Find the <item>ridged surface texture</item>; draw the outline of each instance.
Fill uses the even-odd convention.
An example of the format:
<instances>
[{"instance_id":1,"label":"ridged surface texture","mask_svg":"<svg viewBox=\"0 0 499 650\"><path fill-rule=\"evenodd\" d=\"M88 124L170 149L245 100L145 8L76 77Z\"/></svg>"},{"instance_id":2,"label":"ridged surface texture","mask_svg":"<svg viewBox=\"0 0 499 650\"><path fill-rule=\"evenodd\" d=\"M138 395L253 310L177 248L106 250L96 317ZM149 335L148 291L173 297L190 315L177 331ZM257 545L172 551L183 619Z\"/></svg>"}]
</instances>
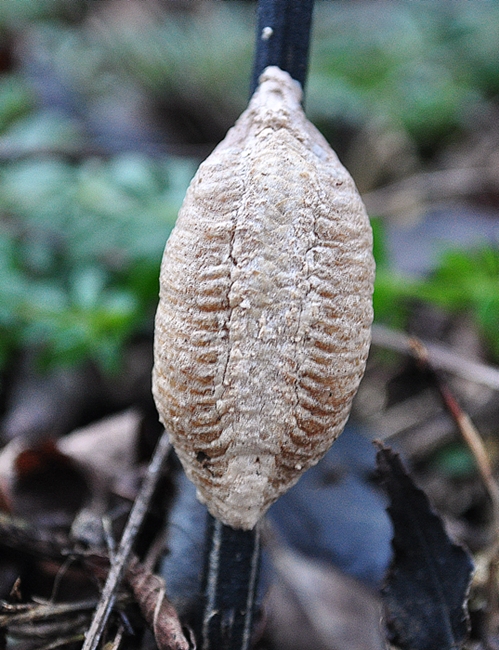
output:
<instances>
[{"instance_id":1,"label":"ridged surface texture","mask_svg":"<svg viewBox=\"0 0 499 650\"><path fill-rule=\"evenodd\" d=\"M288 74L273 66L265 71L250 104L223 141L198 170L188 190L175 227L167 243L161 269L159 305L156 320L153 390L158 410L188 476L197 485L198 495L214 516L232 527L251 529L269 506L321 458L344 427L365 366L370 342L374 270L371 230L365 209L352 180L322 135L306 118L300 104L301 88Z\"/></svg>"}]
</instances>

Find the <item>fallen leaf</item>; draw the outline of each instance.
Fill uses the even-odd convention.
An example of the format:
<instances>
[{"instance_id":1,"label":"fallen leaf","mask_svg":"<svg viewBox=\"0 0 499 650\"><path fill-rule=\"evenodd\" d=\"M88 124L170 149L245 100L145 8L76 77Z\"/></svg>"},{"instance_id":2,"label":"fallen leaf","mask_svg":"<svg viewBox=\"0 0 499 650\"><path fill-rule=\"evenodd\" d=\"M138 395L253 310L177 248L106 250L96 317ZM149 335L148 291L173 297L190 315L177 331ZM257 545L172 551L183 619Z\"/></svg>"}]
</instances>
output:
<instances>
[{"instance_id":1,"label":"fallen leaf","mask_svg":"<svg viewBox=\"0 0 499 650\"><path fill-rule=\"evenodd\" d=\"M53 528L69 526L75 515L89 497L89 487L83 473L74 461L58 449L52 441L46 441L36 447L24 449L16 457L14 463L14 479L11 489L12 512L35 526Z\"/></svg>"},{"instance_id":2,"label":"fallen leaf","mask_svg":"<svg viewBox=\"0 0 499 650\"><path fill-rule=\"evenodd\" d=\"M83 428L76 430L59 440L57 444L58 449L73 460L96 480L109 485L119 480L133 468L135 459L137 439L141 418L137 411L130 409L112 416L105 418Z\"/></svg>"},{"instance_id":3,"label":"fallen leaf","mask_svg":"<svg viewBox=\"0 0 499 650\"><path fill-rule=\"evenodd\" d=\"M467 599L473 568L470 556L463 548L450 540L439 517L432 511L428 499L423 491L417 488L403 466L399 456L390 449L380 445L377 456L378 467L382 482L390 500L388 511L394 527L394 537L392 543L394 554L383 591L387 630L390 641L404 650L456 650L461 648L468 635Z\"/></svg>"},{"instance_id":4,"label":"fallen leaf","mask_svg":"<svg viewBox=\"0 0 499 650\"><path fill-rule=\"evenodd\" d=\"M359 428L349 424L330 450L318 464L308 470L298 483L279 499L271 508L268 515L283 541L286 545L308 557L332 563L342 572L360 580L369 587L376 588L380 587L391 557L390 543L393 534L390 520L386 512L386 497L371 479L375 471L375 451L372 444Z\"/></svg>"},{"instance_id":5,"label":"fallen leaf","mask_svg":"<svg viewBox=\"0 0 499 650\"><path fill-rule=\"evenodd\" d=\"M291 550L279 546L272 550L272 561L277 573L277 577L267 597L266 613L268 617L267 630L273 645L281 650L345 650L381 650L385 647L380 628L381 606L380 600L376 594L356 580L338 571L332 564L307 558Z\"/></svg>"},{"instance_id":6,"label":"fallen leaf","mask_svg":"<svg viewBox=\"0 0 499 650\"><path fill-rule=\"evenodd\" d=\"M195 650L184 635L181 624L175 609L166 596L164 582L162 578L154 574L141 565L137 559L132 559L127 570L126 579L133 592L145 619L152 630L159 650Z\"/></svg>"},{"instance_id":7,"label":"fallen leaf","mask_svg":"<svg viewBox=\"0 0 499 650\"><path fill-rule=\"evenodd\" d=\"M26 439L16 438L7 444L0 453L0 494L11 510L21 516L34 517L39 525L69 525L78 510L93 497L94 504L101 496L104 503L109 490L133 469L135 460L137 439L141 418L140 414L133 410L128 410L77 430L56 441L46 440L39 445L29 446Z\"/></svg>"}]
</instances>

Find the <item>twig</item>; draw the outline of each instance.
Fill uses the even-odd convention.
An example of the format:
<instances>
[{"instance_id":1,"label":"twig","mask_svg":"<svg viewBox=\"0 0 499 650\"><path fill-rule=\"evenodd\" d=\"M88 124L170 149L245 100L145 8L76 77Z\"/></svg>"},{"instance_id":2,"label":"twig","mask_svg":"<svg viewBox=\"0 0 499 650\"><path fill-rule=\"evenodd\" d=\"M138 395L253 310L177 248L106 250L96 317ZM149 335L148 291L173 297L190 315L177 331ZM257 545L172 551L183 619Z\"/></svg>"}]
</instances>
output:
<instances>
[{"instance_id":1,"label":"twig","mask_svg":"<svg viewBox=\"0 0 499 650\"><path fill-rule=\"evenodd\" d=\"M451 372L463 378L499 391L499 369L492 366L461 357L449 348L432 343L422 342L427 352L428 358L433 367ZM372 327L372 341L374 345L411 355L416 357L412 343L414 339L402 332L377 324Z\"/></svg>"},{"instance_id":2,"label":"twig","mask_svg":"<svg viewBox=\"0 0 499 650\"><path fill-rule=\"evenodd\" d=\"M461 407L445 380L431 364L428 357L428 351L420 341L413 339L412 344L414 355L429 373L440 394L444 406L456 424L463 439L474 459L479 473L492 505L492 510L494 537L488 553L487 607L486 620L487 637L493 632L493 614L496 610L498 601L497 586L499 563L499 486L493 475L492 467L481 436L468 415Z\"/></svg>"},{"instance_id":3,"label":"twig","mask_svg":"<svg viewBox=\"0 0 499 650\"><path fill-rule=\"evenodd\" d=\"M114 604L117 590L123 578L132 551L132 547L147 510L160 476L162 468L170 450L168 435L165 431L161 437L148 467L147 472L130 514L118 548L114 556L100 600L89 629L86 635L82 650L96 650L99 643L110 613Z\"/></svg>"},{"instance_id":4,"label":"twig","mask_svg":"<svg viewBox=\"0 0 499 650\"><path fill-rule=\"evenodd\" d=\"M478 167L474 168L454 168L416 174L382 188L364 194L363 198L369 214L391 216L406 213L416 207L421 211L429 204L465 196L470 196L491 188L498 188L497 176L493 167Z\"/></svg>"},{"instance_id":5,"label":"twig","mask_svg":"<svg viewBox=\"0 0 499 650\"><path fill-rule=\"evenodd\" d=\"M1 513L0 514L0 548L12 548L18 552L22 552L37 557L49 558L57 560L63 560L72 553L71 549L71 545L67 537L63 535L55 537L44 529L33 527L24 520Z\"/></svg>"},{"instance_id":6,"label":"twig","mask_svg":"<svg viewBox=\"0 0 499 650\"><path fill-rule=\"evenodd\" d=\"M499 532L499 487L493 476L492 468L482 438L466 412L462 409L447 383L444 379L432 365L429 359L428 351L422 342L414 338L411 343L414 355L419 362L424 365L425 370L429 373L440 394L443 403L447 411L455 422L464 441L473 456L480 475L489 495L493 507L496 531L496 537Z\"/></svg>"},{"instance_id":7,"label":"twig","mask_svg":"<svg viewBox=\"0 0 499 650\"><path fill-rule=\"evenodd\" d=\"M413 337L411 344L414 356L424 367L429 374L438 390L445 408L456 424L463 440L474 458L480 476L489 496L492 506L494 525L494 540L492 555L496 564L499 551L499 487L494 477L491 464L481 436L468 415L461 407L444 378L432 365L429 359L428 351L422 342Z\"/></svg>"},{"instance_id":8,"label":"twig","mask_svg":"<svg viewBox=\"0 0 499 650\"><path fill-rule=\"evenodd\" d=\"M14 605L4 602L0 605L0 628L10 625L20 625L28 623L33 624L38 621L45 621L65 615L90 610L94 608L96 603L95 599L91 599L69 603L51 603Z\"/></svg>"},{"instance_id":9,"label":"twig","mask_svg":"<svg viewBox=\"0 0 499 650\"><path fill-rule=\"evenodd\" d=\"M65 646L70 646L73 644L81 642L83 638L83 634L76 634L62 639L58 639L48 644L42 646L38 646L37 650L55 650L58 648Z\"/></svg>"},{"instance_id":10,"label":"twig","mask_svg":"<svg viewBox=\"0 0 499 650\"><path fill-rule=\"evenodd\" d=\"M259 77L266 67L274 65L287 72L304 87L308 66L308 56L312 15L314 0L259 0L258 7L258 21L253 76L251 86L251 94L256 89Z\"/></svg>"},{"instance_id":11,"label":"twig","mask_svg":"<svg viewBox=\"0 0 499 650\"><path fill-rule=\"evenodd\" d=\"M118 650L118 649L122 642L124 636L124 632L125 632L123 624L120 624L116 633L113 640L108 644L107 650Z\"/></svg>"}]
</instances>

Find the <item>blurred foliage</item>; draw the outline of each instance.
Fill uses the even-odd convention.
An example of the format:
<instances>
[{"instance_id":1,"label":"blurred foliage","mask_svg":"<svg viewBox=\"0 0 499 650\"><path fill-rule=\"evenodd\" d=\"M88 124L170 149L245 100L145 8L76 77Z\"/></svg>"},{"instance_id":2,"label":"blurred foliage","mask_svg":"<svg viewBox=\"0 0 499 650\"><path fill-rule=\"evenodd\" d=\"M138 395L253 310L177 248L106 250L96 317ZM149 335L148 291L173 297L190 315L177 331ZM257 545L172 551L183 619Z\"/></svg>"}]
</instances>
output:
<instances>
[{"instance_id":1,"label":"blurred foliage","mask_svg":"<svg viewBox=\"0 0 499 650\"><path fill-rule=\"evenodd\" d=\"M66 364L92 358L108 371L117 370L123 343L145 326L150 327L158 292L158 267L164 244L172 227L187 184L195 169L191 163L171 160L156 164L139 154L120 154L108 161L89 159L77 165L53 158L25 160L4 167L0 172L0 209L4 216L0 224L0 362L5 362L10 352L20 346L29 345L39 349L43 363Z\"/></svg>"},{"instance_id":2,"label":"blurred foliage","mask_svg":"<svg viewBox=\"0 0 499 650\"><path fill-rule=\"evenodd\" d=\"M375 253L377 253L377 273L374 300L374 306L377 318L397 327L405 327L411 304L415 301L423 301L442 309L450 315L455 315L465 312L473 315L477 326L482 333L491 354L495 359L499 361L499 249L487 245L469 250L453 249L444 252L434 272L428 277L415 279L398 273L391 268L383 247L383 234L380 222L373 220L376 242Z\"/></svg>"},{"instance_id":3,"label":"blurred foliage","mask_svg":"<svg viewBox=\"0 0 499 650\"><path fill-rule=\"evenodd\" d=\"M406 130L420 147L431 147L433 154L438 140L457 131L499 91L499 70L494 61L499 51L499 35L493 26L499 18L499 5L491 3L445 2L438 3L414 2L385 3L382 8L376 3L341 5L336 10L323 3L317 20L309 94L309 109L326 121L333 116L360 125L372 119Z\"/></svg>"},{"instance_id":4,"label":"blurred foliage","mask_svg":"<svg viewBox=\"0 0 499 650\"><path fill-rule=\"evenodd\" d=\"M454 441L443 446L435 451L430 457L428 461L431 469L449 478L458 480L472 477L476 472L476 463L468 447L462 442L458 441Z\"/></svg>"},{"instance_id":5,"label":"blurred foliage","mask_svg":"<svg viewBox=\"0 0 499 650\"><path fill-rule=\"evenodd\" d=\"M462 0L430 3L419 0L415 2L359 3L317 1L306 107L311 119L332 136L346 124L356 129L373 120L408 133L418 146L434 150L440 139L451 135L475 118L499 92L499 68L495 63L499 54L499 5L495 3L472 3ZM23 46L39 50L31 63L42 76L38 85L51 81L52 100L60 103L62 89L67 108L77 100L85 102L81 109L90 111L138 87L154 100L205 111L205 119L216 113L225 126L230 125L246 104L254 39L255 10L253 2L192 2L193 11L168 11L168 6L181 3L108 0L108 2L51 0L31 4L25 0L9 0L0 12L0 25L8 33L22 22L30 27Z\"/></svg>"},{"instance_id":6,"label":"blurred foliage","mask_svg":"<svg viewBox=\"0 0 499 650\"><path fill-rule=\"evenodd\" d=\"M71 363L91 357L107 370L117 369L123 346L136 333L149 328L157 299L157 279L161 252L195 165L222 136L246 104L254 39L255 11L254 3L133 0L9 0L0 4L0 366L5 366L10 354L26 344L39 349L43 363ZM441 147L467 129L496 103L499 90L499 3L456 1L431 3L421 1L377 3L317 2L306 111L341 152L345 141L374 124L399 135L417 153L418 164L441 153ZM383 252L380 228L377 243L378 276L375 299L377 316L402 324L408 299L429 300L451 311L472 308L498 357L499 345L495 338L499 313L497 252L449 253L438 272L425 283L396 276ZM405 167L397 163L393 178Z\"/></svg>"}]
</instances>

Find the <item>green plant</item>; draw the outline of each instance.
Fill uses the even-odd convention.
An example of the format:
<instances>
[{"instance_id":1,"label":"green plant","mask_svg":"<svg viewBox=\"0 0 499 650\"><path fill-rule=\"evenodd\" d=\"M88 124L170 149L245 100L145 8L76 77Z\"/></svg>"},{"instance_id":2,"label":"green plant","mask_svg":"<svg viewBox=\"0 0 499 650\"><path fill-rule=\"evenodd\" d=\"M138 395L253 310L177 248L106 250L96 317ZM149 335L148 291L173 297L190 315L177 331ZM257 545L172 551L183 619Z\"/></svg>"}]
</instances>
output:
<instances>
[{"instance_id":1,"label":"green plant","mask_svg":"<svg viewBox=\"0 0 499 650\"><path fill-rule=\"evenodd\" d=\"M413 278L402 275L391 268L383 243L383 230L378 220L373 220L375 236L375 255L377 262L377 271L374 298L375 315L377 319L398 327L405 326L412 302L417 301L427 302L440 308L452 315L466 312L472 315L488 346L493 357L499 361L499 249L486 245L468 250L453 249L443 252L436 268L432 274L425 278Z\"/></svg>"},{"instance_id":2,"label":"green plant","mask_svg":"<svg viewBox=\"0 0 499 650\"><path fill-rule=\"evenodd\" d=\"M472 314L484 337L495 359L499 359L499 250L490 246L484 246L467 251L456 249L447 251L443 254L438 269L424 282L416 283L412 290L413 296L418 299L427 301L438 306L452 314L456 314L466 311Z\"/></svg>"},{"instance_id":3,"label":"green plant","mask_svg":"<svg viewBox=\"0 0 499 650\"><path fill-rule=\"evenodd\" d=\"M0 200L0 368L15 348L35 344L46 364L71 363L90 356L106 368L115 367L124 342L150 321L156 299L156 273L161 253L159 244L168 234L194 166L180 160L160 161L138 154L112 156L109 160L85 159L85 150L94 146L88 125L96 115L115 116L109 109L138 96L147 109L169 105L193 108L191 116L216 126L201 133L202 142L219 137L245 103L253 43L254 7L243 2L201 3L197 9L187 13L149 12L145 3L128 3L124 12L101 12L100 3L59 0L9 0L0 7L0 28L6 50L22 33L28 61L46 62L34 75L20 60L3 68L0 77ZM357 131L375 121L393 132L403 132L421 149L438 154L440 144L470 123L470 117L488 112L499 90L497 19L499 6L489 3L392 3L387 11L353 2L318 3L316 12L306 111L336 146L343 124ZM396 275L379 253L375 300L377 317L398 326L406 322L409 299L429 300L454 313L459 309L472 309L496 356L499 352L494 336L498 310L493 278L484 260L471 269L470 281L448 290L443 275L421 283ZM56 99L66 107L61 112L40 100L37 83L50 86L56 80ZM74 155L80 162L71 164L63 157L39 155L46 150ZM454 259L450 278L464 262ZM168 146L171 132L159 148ZM96 21L83 20L98 12Z\"/></svg>"},{"instance_id":4,"label":"green plant","mask_svg":"<svg viewBox=\"0 0 499 650\"><path fill-rule=\"evenodd\" d=\"M309 118L334 139L341 125L358 128L374 121L396 131L403 131L422 149L433 153L438 144L457 133L491 105L499 90L499 72L494 63L499 55L499 37L494 27L499 19L499 6L493 3L391 3L382 11L375 5L340 2L317 5L307 104ZM125 92L140 88L153 103L195 106L195 115L201 105L205 115L227 127L243 107L247 94L255 16L254 7L243 2L203 3L202 9L179 15L165 11L152 12L136 3L129 11L99 14L99 30L64 18L68 3L45 0L44 20L32 26L39 48L51 62L52 68L68 89L91 103L105 99L116 101ZM4 19L10 28L22 20L25 0L9 0L13 7ZM97 5L87 3L88 10Z\"/></svg>"},{"instance_id":5,"label":"green plant","mask_svg":"<svg viewBox=\"0 0 499 650\"><path fill-rule=\"evenodd\" d=\"M31 346L38 350L43 364L68 364L91 358L107 371L117 369L123 346L130 337L150 325L157 299L157 275L164 242L175 220L178 207L193 170L192 163L180 160L152 161L138 154L125 154L106 161L94 159L74 166L57 157L23 161L0 168L0 210L3 216L0 222L0 327L3 333L0 346L0 363L4 363L16 347Z\"/></svg>"},{"instance_id":6,"label":"green plant","mask_svg":"<svg viewBox=\"0 0 499 650\"><path fill-rule=\"evenodd\" d=\"M419 147L434 149L437 143L465 125L471 114L490 100L499 91L499 73L493 63L499 51L499 38L492 26L499 18L499 7L491 4L450 3L391 3L382 10L375 4L366 4L362 10L355 4L339 2L334 4L334 10L325 3L319 7L316 23L316 44L312 61L309 97L309 109L313 119L325 122L335 118L352 125L361 126L374 120L379 124L389 125L392 129L406 131Z\"/></svg>"}]
</instances>

